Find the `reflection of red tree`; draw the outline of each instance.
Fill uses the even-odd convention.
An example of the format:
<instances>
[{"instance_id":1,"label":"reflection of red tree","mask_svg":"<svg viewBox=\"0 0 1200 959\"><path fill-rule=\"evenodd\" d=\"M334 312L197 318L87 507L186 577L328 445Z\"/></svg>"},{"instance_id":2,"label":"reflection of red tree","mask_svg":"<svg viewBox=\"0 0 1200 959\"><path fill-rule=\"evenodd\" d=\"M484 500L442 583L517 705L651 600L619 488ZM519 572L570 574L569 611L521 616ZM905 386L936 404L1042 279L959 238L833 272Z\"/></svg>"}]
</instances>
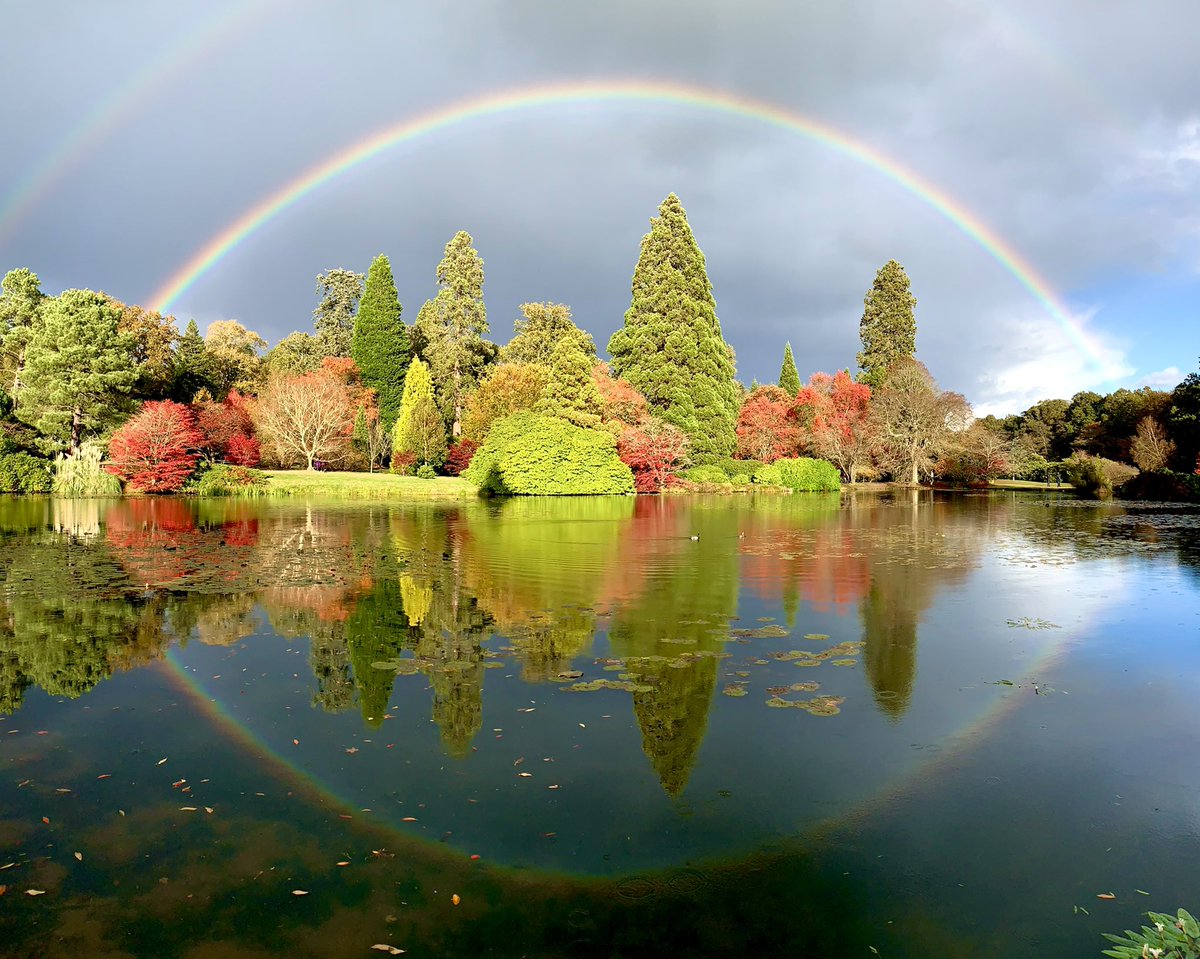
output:
<instances>
[{"instance_id":1,"label":"reflection of red tree","mask_svg":"<svg viewBox=\"0 0 1200 959\"><path fill-rule=\"evenodd\" d=\"M252 518L223 523L220 527L223 535L224 545L241 547L257 545L259 537L258 518Z\"/></svg>"},{"instance_id":2,"label":"reflection of red tree","mask_svg":"<svg viewBox=\"0 0 1200 959\"><path fill-rule=\"evenodd\" d=\"M801 599L812 605L816 611L825 612L856 604L865 596L870 584L870 569L865 547L851 530L835 527L812 530L802 541L785 545L750 543L743 550L743 579L754 594L763 599L774 600L791 590Z\"/></svg>"},{"instance_id":3,"label":"reflection of red tree","mask_svg":"<svg viewBox=\"0 0 1200 959\"><path fill-rule=\"evenodd\" d=\"M687 535L681 523L684 514L681 510L682 500L671 497L654 497L638 496L635 501L633 517L619 539L620 551L618 561L611 565L601 585L597 599L597 607L605 612L616 606L631 602L644 591L647 571L661 565L687 542Z\"/></svg>"},{"instance_id":4,"label":"reflection of red tree","mask_svg":"<svg viewBox=\"0 0 1200 959\"><path fill-rule=\"evenodd\" d=\"M349 616L357 602L357 593L353 590L333 585L314 585L312 586L278 587L264 591L262 599L263 605L269 608L285 609L293 612L301 610L312 614L321 622L344 622Z\"/></svg>"},{"instance_id":5,"label":"reflection of red tree","mask_svg":"<svg viewBox=\"0 0 1200 959\"><path fill-rule=\"evenodd\" d=\"M183 500L162 498L131 498L114 505L104 518L107 542L119 551L118 555L133 582L149 585L166 583L184 576L193 562L202 556L204 544L203 535L197 530L190 504Z\"/></svg>"}]
</instances>

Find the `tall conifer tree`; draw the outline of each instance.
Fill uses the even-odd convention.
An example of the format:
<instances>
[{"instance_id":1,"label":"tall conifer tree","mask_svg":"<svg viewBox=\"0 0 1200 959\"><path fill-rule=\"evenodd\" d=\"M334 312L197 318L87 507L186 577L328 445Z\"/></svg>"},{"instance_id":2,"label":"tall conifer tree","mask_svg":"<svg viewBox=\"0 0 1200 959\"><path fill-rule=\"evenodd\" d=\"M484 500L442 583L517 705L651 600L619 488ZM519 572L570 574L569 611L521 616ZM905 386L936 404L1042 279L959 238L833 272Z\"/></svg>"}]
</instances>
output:
<instances>
[{"instance_id":1,"label":"tall conifer tree","mask_svg":"<svg viewBox=\"0 0 1200 959\"><path fill-rule=\"evenodd\" d=\"M874 388L882 384L890 368L901 359L912 359L915 354L916 325L914 311L916 300L909 288L909 279L902 266L896 260L890 260L878 271L872 287L864 297L864 310L860 323L860 336L863 348L857 355L857 362L860 369L858 380Z\"/></svg>"},{"instance_id":2,"label":"tall conifer tree","mask_svg":"<svg viewBox=\"0 0 1200 959\"><path fill-rule=\"evenodd\" d=\"M625 315L625 324L608 341L613 373L640 390L660 417L681 429L689 438L694 459L698 461L732 455L736 447L735 427L738 405L733 352L723 339L703 255L695 241L679 198L672 193L664 200L644 239L632 283L632 303Z\"/></svg>"},{"instance_id":3,"label":"tall conifer tree","mask_svg":"<svg viewBox=\"0 0 1200 959\"><path fill-rule=\"evenodd\" d=\"M367 274L364 291L354 321L351 355L360 370L364 385L375 389L381 418L388 429L398 417L410 355L408 331L401 318L401 307L388 257L380 253L372 263Z\"/></svg>"},{"instance_id":4,"label":"tall conifer tree","mask_svg":"<svg viewBox=\"0 0 1200 959\"><path fill-rule=\"evenodd\" d=\"M593 428L600 425L603 401L592 377L594 362L577 341L562 339L553 351L547 384L535 409L540 413L565 419L579 426Z\"/></svg>"},{"instance_id":5,"label":"tall conifer tree","mask_svg":"<svg viewBox=\"0 0 1200 959\"><path fill-rule=\"evenodd\" d=\"M790 342L785 345L785 350L778 385L791 397L795 397L799 392L801 385Z\"/></svg>"},{"instance_id":6,"label":"tall conifer tree","mask_svg":"<svg viewBox=\"0 0 1200 959\"><path fill-rule=\"evenodd\" d=\"M472 245L474 239L465 231L458 231L447 244L437 271L439 291L433 300L426 303L418 314L417 323L424 358L429 364L445 420L453 437L460 436L462 414L466 398L475 387L484 369L496 356L496 347L482 339L489 329L483 298L483 261Z\"/></svg>"}]
</instances>

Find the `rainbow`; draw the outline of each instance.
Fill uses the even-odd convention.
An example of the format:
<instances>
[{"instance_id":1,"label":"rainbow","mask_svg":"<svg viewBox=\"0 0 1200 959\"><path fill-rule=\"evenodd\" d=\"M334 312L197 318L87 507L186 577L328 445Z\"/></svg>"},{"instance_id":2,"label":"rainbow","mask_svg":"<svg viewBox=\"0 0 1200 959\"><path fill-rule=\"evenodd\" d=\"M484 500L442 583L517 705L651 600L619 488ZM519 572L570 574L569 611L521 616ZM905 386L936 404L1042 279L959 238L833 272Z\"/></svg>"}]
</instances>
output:
<instances>
[{"instance_id":1,"label":"rainbow","mask_svg":"<svg viewBox=\"0 0 1200 959\"><path fill-rule=\"evenodd\" d=\"M757 121L804 137L870 167L930 207L979 246L1033 296L1089 358L1103 370L1110 366L1102 348L1081 328L1044 278L1009 244L959 201L879 150L827 124L764 101L709 88L662 81L622 80L574 82L518 88L457 101L380 129L313 166L250 208L198 250L150 296L150 307L166 314L185 292L260 228L322 187L393 148L460 125L492 116L549 108L595 104L646 104L690 108Z\"/></svg>"},{"instance_id":2,"label":"rainbow","mask_svg":"<svg viewBox=\"0 0 1200 959\"><path fill-rule=\"evenodd\" d=\"M97 145L135 111L176 78L184 75L197 60L218 48L229 37L244 33L280 4L283 0L258 0L248 4L238 3L200 29L188 29L127 80L116 87L76 124L63 134L49 152L38 160L0 203L0 246L8 241L16 228L64 175L79 164Z\"/></svg>"}]
</instances>

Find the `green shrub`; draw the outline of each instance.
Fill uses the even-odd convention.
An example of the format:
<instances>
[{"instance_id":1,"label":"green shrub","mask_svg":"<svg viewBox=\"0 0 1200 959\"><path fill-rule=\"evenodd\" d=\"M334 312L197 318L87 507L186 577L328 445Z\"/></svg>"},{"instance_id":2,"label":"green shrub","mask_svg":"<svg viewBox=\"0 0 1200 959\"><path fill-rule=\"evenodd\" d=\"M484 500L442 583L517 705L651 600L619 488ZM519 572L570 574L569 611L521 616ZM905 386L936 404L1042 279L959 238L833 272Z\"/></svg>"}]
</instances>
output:
<instances>
[{"instance_id":1,"label":"green shrub","mask_svg":"<svg viewBox=\"0 0 1200 959\"><path fill-rule=\"evenodd\" d=\"M261 471L253 468L226 464L218 464L202 474L188 491L201 496L260 496L266 489L269 483L268 477Z\"/></svg>"},{"instance_id":2,"label":"green shrub","mask_svg":"<svg viewBox=\"0 0 1200 959\"><path fill-rule=\"evenodd\" d=\"M1200 474L1175 472L1167 470L1145 471L1120 486L1119 498L1131 500L1175 502L1200 502Z\"/></svg>"},{"instance_id":3,"label":"green shrub","mask_svg":"<svg viewBox=\"0 0 1200 959\"><path fill-rule=\"evenodd\" d=\"M796 491L839 491L841 487L840 474L836 467L824 460L801 457L799 458L782 458L760 470L755 478L757 482L772 485L781 485Z\"/></svg>"},{"instance_id":4,"label":"green shrub","mask_svg":"<svg viewBox=\"0 0 1200 959\"><path fill-rule=\"evenodd\" d=\"M421 479L434 479L437 474L433 466L427 463L423 463L416 471L415 476Z\"/></svg>"},{"instance_id":5,"label":"green shrub","mask_svg":"<svg viewBox=\"0 0 1200 959\"><path fill-rule=\"evenodd\" d=\"M1159 959L1200 959L1200 925L1194 917L1181 907L1176 916L1151 912L1147 914L1153 926L1143 926L1140 932L1126 930L1123 937L1105 933L1103 937L1115 944L1115 948L1103 950L1103 955L1118 959L1141 959L1151 955Z\"/></svg>"},{"instance_id":6,"label":"green shrub","mask_svg":"<svg viewBox=\"0 0 1200 959\"><path fill-rule=\"evenodd\" d=\"M25 452L0 453L0 493L49 493L52 488L52 476L49 462Z\"/></svg>"},{"instance_id":7,"label":"green shrub","mask_svg":"<svg viewBox=\"0 0 1200 959\"><path fill-rule=\"evenodd\" d=\"M750 484L751 478L747 473L739 473L731 477L730 482L735 486L746 486Z\"/></svg>"},{"instance_id":8,"label":"green shrub","mask_svg":"<svg viewBox=\"0 0 1200 959\"><path fill-rule=\"evenodd\" d=\"M632 493L634 489L632 472L617 456L615 438L606 431L581 428L558 418L523 412L500 419L493 424L485 440L462 475L482 490L503 495L575 495Z\"/></svg>"},{"instance_id":9,"label":"green shrub","mask_svg":"<svg viewBox=\"0 0 1200 959\"><path fill-rule=\"evenodd\" d=\"M122 488L119 479L103 468L104 447L96 441L86 441L75 454L68 456L60 454L55 459L53 466L53 493L63 497L92 497L121 496Z\"/></svg>"},{"instance_id":10,"label":"green shrub","mask_svg":"<svg viewBox=\"0 0 1200 959\"><path fill-rule=\"evenodd\" d=\"M774 464L768 464L757 470L752 479L754 483L759 485L782 486L783 482L782 474L779 468Z\"/></svg>"},{"instance_id":11,"label":"green shrub","mask_svg":"<svg viewBox=\"0 0 1200 959\"><path fill-rule=\"evenodd\" d=\"M730 481L728 475L720 466L713 464L707 464L692 467L679 474L681 478L691 483L702 484L729 485Z\"/></svg>"}]
</instances>

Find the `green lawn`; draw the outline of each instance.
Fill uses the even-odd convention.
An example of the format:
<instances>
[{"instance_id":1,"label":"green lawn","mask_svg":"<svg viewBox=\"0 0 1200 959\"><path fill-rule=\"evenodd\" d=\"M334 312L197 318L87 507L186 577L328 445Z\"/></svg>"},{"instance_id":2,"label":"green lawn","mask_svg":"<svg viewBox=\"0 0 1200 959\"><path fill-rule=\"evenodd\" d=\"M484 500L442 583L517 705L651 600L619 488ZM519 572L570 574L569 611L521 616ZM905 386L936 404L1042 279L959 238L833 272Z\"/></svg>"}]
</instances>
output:
<instances>
[{"instance_id":1,"label":"green lawn","mask_svg":"<svg viewBox=\"0 0 1200 959\"><path fill-rule=\"evenodd\" d=\"M264 470L269 479L268 496L305 496L356 499L384 500L389 499L471 499L479 495L475 486L463 479L456 477L439 477L429 480L383 472L372 473L356 472L311 472L303 470Z\"/></svg>"}]
</instances>

